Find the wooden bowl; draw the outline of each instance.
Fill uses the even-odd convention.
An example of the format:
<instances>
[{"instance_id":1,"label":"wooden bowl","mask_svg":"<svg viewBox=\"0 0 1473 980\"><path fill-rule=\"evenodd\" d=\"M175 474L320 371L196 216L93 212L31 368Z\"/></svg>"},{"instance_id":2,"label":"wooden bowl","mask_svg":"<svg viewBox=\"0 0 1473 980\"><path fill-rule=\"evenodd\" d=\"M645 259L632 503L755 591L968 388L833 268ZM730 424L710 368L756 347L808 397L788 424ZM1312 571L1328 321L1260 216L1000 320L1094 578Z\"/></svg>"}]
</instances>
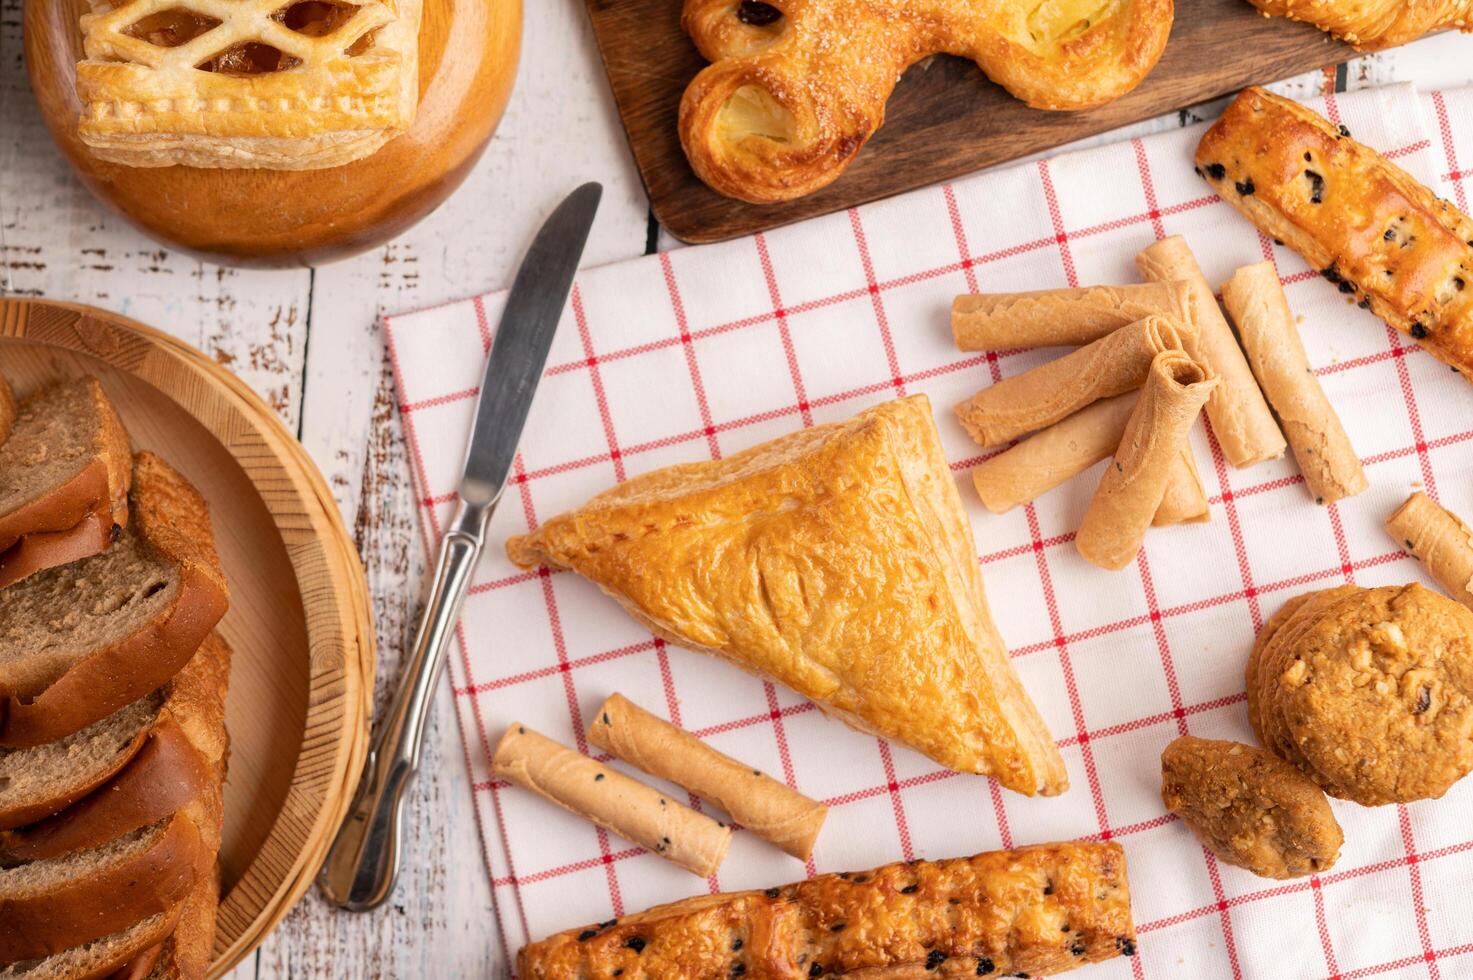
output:
<instances>
[{"instance_id":1,"label":"wooden bowl","mask_svg":"<svg viewBox=\"0 0 1473 980\"><path fill-rule=\"evenodd\" d=\"M489 140L510 96L520 46L521 0L424 0L419 53L421 101L412 128L368 157L341 167L312 171L228 170L181 167L132 168L96 159L76 134L80 108L75 88L75 65L83 58L79 20L88 0L48 0L24 4L24 42L28 73L46 125L88 190L152 238L210 260L238 265L273 266L320 264L373 248L397 236L437 207L463 180Z\"/></svg>"},{"instance_id":2,"label":"wooden bowl","mask_svg":"<svg viewBox=\"0 0 1473 980\"><path fill-rule=\"evenodd\" d=\"M366 754L374 666L373 633L364 573L326 484L304 450L258 396L204 354L162 333L117 315L78 305L0 299L0 365L20 393L50 378L95 374L116 404L137 448L153 449L192 480L210 503L216 541L231 590L231 605L219 628L235 650L226 707L230 746L222 853L223 886L213 973L225 973L251 951L309 887L348 805Z\"/></svg>"}]
</instances>

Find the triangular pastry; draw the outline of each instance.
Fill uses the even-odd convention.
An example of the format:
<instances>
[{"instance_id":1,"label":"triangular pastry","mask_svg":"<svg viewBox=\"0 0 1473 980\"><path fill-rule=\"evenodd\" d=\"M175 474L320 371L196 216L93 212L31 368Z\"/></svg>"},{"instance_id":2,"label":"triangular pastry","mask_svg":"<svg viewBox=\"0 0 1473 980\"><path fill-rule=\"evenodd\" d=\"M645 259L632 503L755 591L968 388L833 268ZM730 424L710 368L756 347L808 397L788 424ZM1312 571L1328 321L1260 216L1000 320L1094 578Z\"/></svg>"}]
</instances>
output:
<instances>
[{"instance_id":1,"label":"triangular pastry","mask_svg":"<svg viewBox=\"0 0 1473 980\"><path fill-rule=\"evenodd\" d=\"M988 611L972 536L926 400L919 395L872 407L847 421L805 429L721 460L675 466L635 477L506 545L515 563L570 568L596 583L657 636L780 681L858 729L908 744L950 769L991 775L1022 794L1057 794L1068 786L1062 759L1010 663Z\"/></svg>"},{"instance_id":2,"label":"triangular pastry","mask_svg":"<svg viewBox=\"0 0 1473 980\"><path fill-rule=\"evenodd\" d=\"M300 170L338 166L367 155L411 125L419 96L418 46L421 0L90 0L92 12L80 17L86 58L77 65L77 91L82 104L79 134L99 158L133 166L171 166Z\"/></svg>"}]
</instances>

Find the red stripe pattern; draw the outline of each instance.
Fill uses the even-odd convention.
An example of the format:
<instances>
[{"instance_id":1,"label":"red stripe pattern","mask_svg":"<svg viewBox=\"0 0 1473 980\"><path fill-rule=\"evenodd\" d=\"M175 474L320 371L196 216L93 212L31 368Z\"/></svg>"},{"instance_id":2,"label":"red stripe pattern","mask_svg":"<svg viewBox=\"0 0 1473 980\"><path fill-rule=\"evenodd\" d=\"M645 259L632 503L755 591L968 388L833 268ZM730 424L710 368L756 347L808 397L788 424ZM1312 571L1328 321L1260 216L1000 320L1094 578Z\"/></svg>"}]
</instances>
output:
<instances>
[{"instance_id":1,"label":"red stripe pattern","mask_svg":"<svg viewBox=\"0 0 1473 980\"><path fill-rule=\"evenodd\" d=\"M1336 803L1348 842L1339 866L1310 880L1270 883L1216 862L1158 802L1159 750L1181 732L1252 740L1243 708L1242 665L1257 627L1290 595L1347 581L1370 585L1419 579L1421 572L1380 532L1380 520L1415 487L1473 514L1473 432L1467 383L1359 310L1289 252L1249 228L1191 173L1197 127L1039 160L724 245L679 250L581 273L533 409L513 477L461 620L451 677L495 901L496 939L509 951L548 932L703 891L763 886L809 874L1063 838L1117 839L1129 853L1141 955L1094 969L1092 977L1285 977L1454 976L1473 972L1473 923L1461 914L1473 845L1465 818L1473 790L1457 786L1446 800L1372 810ZM716 458L795 428L845 417L880 400L918 391L930 396L971 516L991 606L1018 669L1065 755L1073 787L1060 799L1026 799L835 723L791 692L657 640L577 575L511 567L500 543L629 475L671 463ZM965 484L965 470L986 456L956 426L948 407L983 386L1054 356L1020 349L961 354L952 345L946 316L954 294L1134 280L1134 252L1165 235L1185 234L1212 282L1266 256L1277 264L1318 372L1369 472L1372 489L1331 509L1313 506L1291 461L1229 469L1206 425L1193 435L1212 510L1212 523L1153 531L1132 570L1107 574L1079 560L1072 541L1097 472L1004 516L985 514ZM488 754L505 725L517 719L584 751L587 714L615 689L831 806L830 820L806 868L738 828L728 862L707 883L491 777ZM437 542L450 507L482 364L504 297L492 294L386 320L386 335L427 544ZM1473 154L1473 94L1336 94L1316 105L1461 204Z\"/></svg>"}]
</instances>

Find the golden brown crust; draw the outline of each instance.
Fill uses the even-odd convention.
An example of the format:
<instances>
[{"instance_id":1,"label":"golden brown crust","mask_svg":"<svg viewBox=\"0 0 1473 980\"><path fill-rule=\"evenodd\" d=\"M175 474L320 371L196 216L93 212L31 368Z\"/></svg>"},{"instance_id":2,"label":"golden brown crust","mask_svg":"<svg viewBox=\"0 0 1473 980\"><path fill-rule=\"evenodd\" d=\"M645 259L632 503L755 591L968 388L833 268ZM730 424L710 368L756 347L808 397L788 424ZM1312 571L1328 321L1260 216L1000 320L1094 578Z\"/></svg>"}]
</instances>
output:
<instances>
[{"instance_id":1,"label":"golden brown crust","mask_svg":"<svg viewBox=\"0 0 1473 980\"><path fill-rule=\"evenodd\" d=\"M153 453L142 452L135 459L133 503L134 532L179 568L180 585L171 604L133 633L100 648L78 662L42 690L10 692L0 703L0 746L29 747L66 736L153 691L174 676L190 660L228 607L228 592L213 541L207 505L194 487Z\"/></svg>"},{"instance_id":2,"label":"golden brown crust","mask_svg":"<svg viewBox=\"0 0 1473 980\"><path fill-rule=\"evenodd\" d=\"M297 5L271 0L131 0L114 5L93 1L94 11L81 17L86 57L77 67L77 91L83 105L78 132L98 157L131 166L186 166L299 170L338 166L367 155L411 124L419 101L418 40L421 0L369 0L353 8L330 3L316 6L347 13L343 21L292 23L291 12ZM248 66L248 50L261 51L269 66ZM191 19L186 24L170 23L181 11Z\"/></svg>"},{"instance_id":3,"label":"golden brown crust","mask_svg":"<svg viewBox=\"0 0 1473 980\"><path fill-rule=\"evenodd\" d=\"M1423 564L1427 571L1449 595L1469 608L1473 608L1473 530L1456 515L1441 506L1420 490L1413 493L1385 522L1385 530L1412 557Z\"/></svg>"},{"instance_id":4,"label":"golden brown crust","mask_svg":"<svg viewBox=\"0 0 1473 980\"><path fill-rule=\"evenodd\" d=\"M1173 17L1173 0L1072 0L1040 6L1014 4L980 5L970 0L772 0L755 19L749 6L732 0L685 0L682 23L711 65L696 76L681 99L679 136L696 174L719 193L758 204L801 197L835 180L883 122L886 101L903 70L920 59L942 52L972 59L995 81L1034 108L1077 109L1101 104L1129 91L1151 70L1164 48Z\"/></svg>"},{"instance_id":5,"label":"golden brown crust","mask_svg":"<svg viewBox=\"0 0 1473 980\"><path fill-rule=\"evenodd\" d=\"M4 377L0 375L0 445L8 439L16 414L17 408L12 388L9 383Z\"/></svg>"},{"instance_id":6,"label":"golden brown crust","mask_svg":"<svg viewBox=\"0 0 1473 980\"><path fill-rule=\"evenodd\" d=\"M1435 356L1466 374L1473 370L1473 221L1373 150L1358 143L1311 110L1261 89L1250 88L1241 93L1203 137L1196 154L1197 167L1219 195L1268 235L1286 243L1346 294L1404 333L1413 337Z\"/></svg>"},{"instance_id":7,"label":"golden brown crust","mask_svg":"<svg viewBox=\"0 0 1473 980\"><path fill-rule=\"evenodd\" d=\"M596 926L569 930L524 947L518 955L518 974L531 980L620 976L625 980L735 976L793 978L812 976L917 977L985 976L1024 972L1032 976L1046 976L1136 951L1124 854L1117 843L1051 843L948 860L897 863L859 874L830 874L778 888L695 897Z\"/></svg>"},{"instance_id":8,"label":"golden brown crust","mask_svg":"<svg viewBox=\"0 0 1473 980\"><path fill-rule=\"evenodd\" d=\"M970 530L925 397L914 396L870 408L847 421L805 429L718 461L675 466L638 476L506 544L509 557L524 568L544 563L569 568L592 580L661 638L716 655L750 671L775 678L855 727L909 744L954 770L991 774L1017 792L1053 794L1068 786L1062 759L1015 673L989 614Z\"/></svg>"},{"instance_id":9,"label":"golden brown crust","mask_svg":"<svg viewBox=\"0 0 1473 980\"><path fill-rule=\"evenodd\" d=\"M1473 5L1467 0L1249 0L1263 13L1310 23L1363 51L1376 50L1400 45L1437 30L1452 28L1468 30L1473 26Z\"/></svg>"},{"instance_id":10,"label":"golden brown crust","mask_svg":"<svg viewBox=\"0 0 1473 980\"><path fill-rule=\"evenodd\" d=\"M1219 859L1264 877L1287 879L1329 870L1336 860L1344 837L1323 791L1297 768L1260 749L1239 743L1182 736L1171 743L1162 754L1162 800L1167 809L1177 815Z\"/></svg>"},{"instance_id":11,"label":"golden brown crust","mask_svg":"<svg viewBox=\"0 0 1473 980\"><path fill-rule=\"evenodd\" d=\"M201 837L194 822L181 814L171 818L150 845L122 860L111 861L86 874L53 887L0 897L0 964L45 957L126 928L143 919L169 909L182 900L201 872Z\"/></svg>"}]
</instances>

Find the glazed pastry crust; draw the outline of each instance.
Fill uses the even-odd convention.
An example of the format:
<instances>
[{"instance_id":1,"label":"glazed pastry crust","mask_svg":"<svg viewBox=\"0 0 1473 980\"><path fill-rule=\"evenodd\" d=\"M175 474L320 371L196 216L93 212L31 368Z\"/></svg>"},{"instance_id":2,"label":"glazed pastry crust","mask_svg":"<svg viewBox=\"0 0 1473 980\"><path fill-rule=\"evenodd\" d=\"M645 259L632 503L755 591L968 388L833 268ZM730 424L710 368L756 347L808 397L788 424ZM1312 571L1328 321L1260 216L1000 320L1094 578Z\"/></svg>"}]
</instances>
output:
<instances>
[{"instance_id":1,"label":"glazed pastry crust","mask_svg":"<svg viewBox=\"0 0 1473 980\"><path fill-rule=\"evenodd\" d=\"M94 11L81 17L86 59L77 66L77 91L83 105L78 132L99 158L137 167L183 166L299 170L338 166L365 156L407 128L414 118L418 98L418 36L422 0L370 0L328 34L316 38L293 30L271 16L286 6L279 0L188 0L187 11L221 22L175 48L160 46L125 32L142 18L181 8L179 0L130 0L115 7L93 0ZM300 63L292 67L256 74L216 72L196 68L220 53L247 43L267 44ZM365 38L372 42L361 54L348 51Z\"/></svg>"},{"instance_id":2,"label":"glazed pastry crust","mask_svg":"<svg viewBox=\"0 0 1473 980\"><path fill-rule=\"evenodd\" d=\"M1281 16L1310 23L1363 51L1376 50L1401 45L1433 31L1449 28L1468 30L1473 26L1473 4L1466 0L1249 0L1266 15Z\"/></svg>"},{"instance_id":3,"label":"glazed pastry crust","mask_svg":"<svg viewBox=\"0 0 1473 980\"><path fill-rule=\"evenodd\" d=\"M1068 785L1061 756L1016 675L987 609L974 543L925 395L878 405L844 422L808 428L718 461L675 466L638 476L507 544L508 555L519 566L569 567L598 585L655 634L673 643L721 657L747 670L775 678L860 730L904 742L951 769L994 775L1007 787L1025 793L1059 793Z\"/></svg>"},{"instance_id":4,"label":"glazed pastry crust","mask_svg":"<svg viewBox=\"0 0 1473 980\"><path fill-rule=\"evenodd\" d=\"M757 204L799 198L835 180L884 121L886 101L906 67L935 53L949 53L975 61L990 78L1033 108L1080 109L1108 102L1135 87L1153 67L1164 48L1173 18L1173 0L1059 0L1028 6L1016 0L775 0L762 6L781 14L770 23L743 21L739 0L685 0L683 23L703 55L713 63L694 78L680 102L679 136L696 174L719 193Z\"/></svg>"},{"instance_id":5,"label":"glazed pastry crust","mask_svg":"<svg viewBox=\"0 0 1473 980\"><path fill-rule=\"evenodd\" d=\"M1286 243L1349 296L1465 375L1473 370L1473 221L1373 150L1358 143L1312 111L1261 89L1251 88L1241 93L1202 138L1196 154L1197 167L1219 195L1268 235Z\"/></svg>"},{"instance_id":6,"label":"glazed pastry crust","mask_svg":"<svg viewBox=\"0 0 1473 980\"><path fill-rule=\"evenodd\" d=\"M898 863L860 874L829 874L779 888L695 897L596 926L569 930L524 947L518 955L518 975L533 980L556 978L650 980L655 978L861 976L869 980L1026 974L1039 978L1136 951L1123 851L1117 843L1052 843L949 860Z\"/></svg>"}]
</instances>

